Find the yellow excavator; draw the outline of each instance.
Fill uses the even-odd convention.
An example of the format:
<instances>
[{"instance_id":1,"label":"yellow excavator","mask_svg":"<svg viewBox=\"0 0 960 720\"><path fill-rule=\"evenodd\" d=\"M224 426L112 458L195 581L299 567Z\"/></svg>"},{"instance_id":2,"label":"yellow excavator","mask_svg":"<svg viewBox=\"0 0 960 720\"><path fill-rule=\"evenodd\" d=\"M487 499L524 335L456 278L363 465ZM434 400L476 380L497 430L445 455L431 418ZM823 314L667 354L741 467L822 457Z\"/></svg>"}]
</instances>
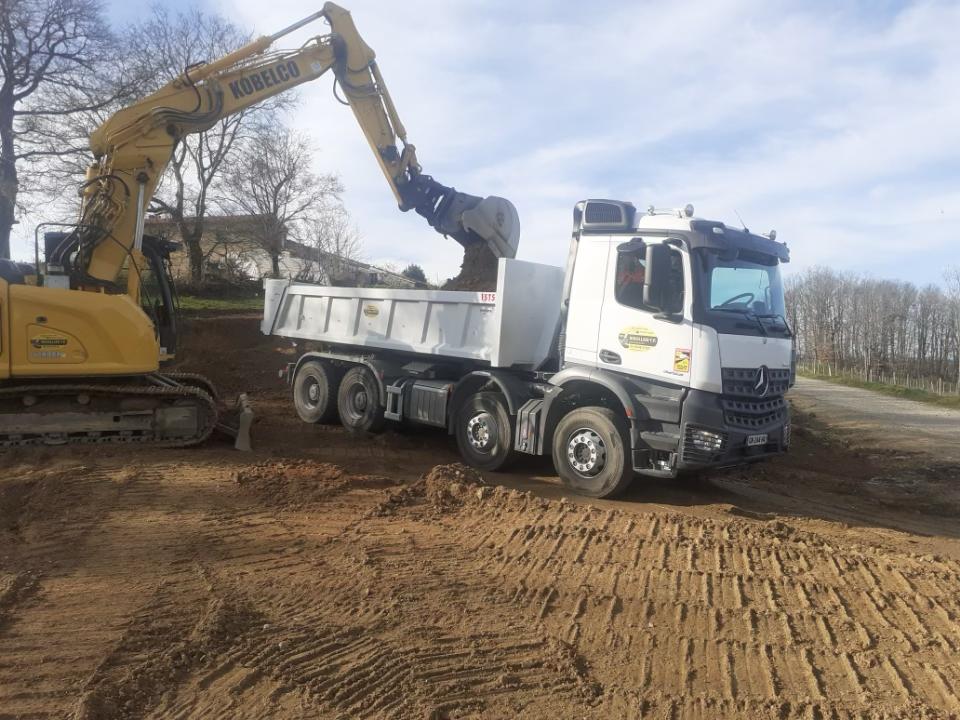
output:
<instances>
[{"instance_id":1,"label":"yellow excavator","mask_svg":"<svg viewBox=\"0 0 960 720\"><path fill-rule=\"evenodd\" d=\"M332 71L337 95L350 106L402 210L416 210L436 230L469 248L484 243L496 257L515 256L520 224L513 204L499 197L482 198L461 193L423 173L378 68L373 51L361 38L348 11L330 2L322 10L273 35L260 38L216 60L184 69L182 76L138 102L117 112L89 136L94 159L82 188L79 220L70 229L44 233L45 264L34 269L0 260L0 447L36 444L93 443L145 443L164 446L186 446L203 442L219 427L237 436L237 447L249 446L249 410L231 426L210 382L199 375L161 372L160 365L174 357L177 336L176 313L168 264L172 244L143 234L146 208L178 141L188 134L204 131L225 117ZM330 30L292 51L271 50L277 39L319 19L327 20Z\"/></svg>"}]
</instances>

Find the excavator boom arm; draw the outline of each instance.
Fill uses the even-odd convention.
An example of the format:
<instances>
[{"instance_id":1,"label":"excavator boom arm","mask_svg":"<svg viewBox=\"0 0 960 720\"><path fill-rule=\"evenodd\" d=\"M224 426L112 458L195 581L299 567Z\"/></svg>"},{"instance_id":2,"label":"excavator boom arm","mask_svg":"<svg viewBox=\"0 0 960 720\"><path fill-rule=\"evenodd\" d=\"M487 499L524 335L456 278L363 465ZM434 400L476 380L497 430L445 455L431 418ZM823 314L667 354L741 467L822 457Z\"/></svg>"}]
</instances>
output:
<instances>
[{"instance_id":1,"label":"excavator boom arm","mask_svg":"<svg viewBox=\"0 0 960 720\"><path fill-rule=\"evenodd\" d=\"M146 207L170 159L176 143L187 134L204 131L220 121L277 94L317 78L332 69L344 100L351 108L402 211L413 209L439 231L466 246L481 242L488 244L495 256L514 256L520 225L513 205L500 197L481 198L458 192L423 174L378 67L373 50L361 38L348 11L328 1L322 10L271 36L264 36L217 60L187 69L181 77L136 103L117 112L91 134L90 143L96 160L90 167L84 188L80 222L66 246L80 248L73 268L84 286L114 283L129 253L138 252ZM269 52L275 40L319 18L327 19L331 33L311 39L297 51ZM137 294L136 279L131 294Z\"/></svg>"}]
</instances>

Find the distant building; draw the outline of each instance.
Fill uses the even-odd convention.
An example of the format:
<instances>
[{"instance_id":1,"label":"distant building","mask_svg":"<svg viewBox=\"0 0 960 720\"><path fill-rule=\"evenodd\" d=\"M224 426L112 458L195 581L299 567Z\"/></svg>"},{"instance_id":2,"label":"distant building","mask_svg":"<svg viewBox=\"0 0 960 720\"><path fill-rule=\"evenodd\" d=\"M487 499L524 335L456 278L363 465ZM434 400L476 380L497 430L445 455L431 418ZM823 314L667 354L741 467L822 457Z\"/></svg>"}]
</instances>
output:
<instances>
[{"instance_id":1,"label":"distant building","mask_svg":"<svg viewBox=\"0 0 960 720\"><path fill-rule=\"evenodd\" d=\"M251 238L251 226L257 216L209 216L205 219L201 246L204 256L204 276L228 281L257 280L271 276L273 269L271 255ZM332 254L290 239L285 235L280 241L283 249L278 262L281 277L341 286L413 288L417 283L403 275L362 262ZM177 223L167 218L148 218L145 223L145 234L161 236L171 241L182 243ZM184 246L171 255L171 273L176 280L187 281L191 277L187 250Z\"/></svg>"}]
</instances>

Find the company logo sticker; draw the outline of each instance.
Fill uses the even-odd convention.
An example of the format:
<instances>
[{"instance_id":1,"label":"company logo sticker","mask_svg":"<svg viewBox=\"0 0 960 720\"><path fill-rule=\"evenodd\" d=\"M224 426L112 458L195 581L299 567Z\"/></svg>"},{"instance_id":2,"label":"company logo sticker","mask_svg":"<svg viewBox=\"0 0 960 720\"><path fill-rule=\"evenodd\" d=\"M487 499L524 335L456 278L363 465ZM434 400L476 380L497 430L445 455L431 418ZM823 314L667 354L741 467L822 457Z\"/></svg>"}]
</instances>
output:
<instances>
[{"instance_id":1,"label":"company logo sticker","mask_svg":"<svg viewBox=\"0 0 960 720\"><path fill-rule=\"evenodd\" d=\"M369 304L364 307L363 312L365 316L370 317L374 317L378 316L380 312L378 307L375 305Z\"/></svg>"},{"instance_id":2,"label":"company logo sticker","mask_svg":"<svg viewBox=\"0 0 960 720\"><path fill-rule=\"evenodd\" d=\"M64 336L55 334L42 334L33 336L30 340L31 347L38 348L64 346L68 344L68 338Z\"/></svg>"},{"instance_id":3,"label":"company logo sticker","mask_svg":"<svg viewBox=\"0 0 960 720\"><path fill-rule=\"evenodd\" d=\"M677 348L674 352L673 369L676 373L685 374L689 373L691 360L691 350Z\"/></svg>"},{"instance_id":4,"label":"company logo sticker","mask_svg":"<svg viewBox=\"0 0 960 720\"><path fill-rule=\"evenodd\" d=\"M628 350L633 351L645 352L655 347L658 342L658 338L654 331L644 327L629 327L621 330L618 336L618 340L621 346Z\"/></svg>"}]
</instances>

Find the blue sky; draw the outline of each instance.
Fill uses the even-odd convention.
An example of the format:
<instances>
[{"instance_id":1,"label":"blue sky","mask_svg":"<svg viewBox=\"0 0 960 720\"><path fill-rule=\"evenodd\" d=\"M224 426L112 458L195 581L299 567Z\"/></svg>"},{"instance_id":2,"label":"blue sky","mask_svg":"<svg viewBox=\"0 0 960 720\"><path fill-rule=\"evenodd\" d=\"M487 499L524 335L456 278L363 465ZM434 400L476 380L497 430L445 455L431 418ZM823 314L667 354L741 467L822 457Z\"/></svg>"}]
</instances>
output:
<instances>
[{"instance_id":1,"label":"blue sky","mask_svg":"<svg viewBox=\"0 0 960 720\"><path fill-rule=\"evenodd\" d=\"M377 58L425 171L465 192L507 196L517 205L523 227L519 257L558 264L563 263L573 203L585 197L612 197L660 207L696 205L697 214L737 224L737 212L755 232L773 229L792 247L792 271L816 264L921 282L939 281L944 265L960 262L960 2L753 2L742 0L661 3L474 0L468 2L343 0ZM300 103L288 120L311 137L317 149L317 170L338 170L346 185L345 202L363 235L367 260L421 263L432 278L454 275L460 259L459 245L431 232L417 215L400 213L350 113L331 98L331 79L323 78L299 91ZM273 32L316 9L300 0L206 0L203 6L258 34ZM135 20L136 4L111 1L117 22ZM292 36L291 47L308 35Z\"/></svg>"}]
</instances>

